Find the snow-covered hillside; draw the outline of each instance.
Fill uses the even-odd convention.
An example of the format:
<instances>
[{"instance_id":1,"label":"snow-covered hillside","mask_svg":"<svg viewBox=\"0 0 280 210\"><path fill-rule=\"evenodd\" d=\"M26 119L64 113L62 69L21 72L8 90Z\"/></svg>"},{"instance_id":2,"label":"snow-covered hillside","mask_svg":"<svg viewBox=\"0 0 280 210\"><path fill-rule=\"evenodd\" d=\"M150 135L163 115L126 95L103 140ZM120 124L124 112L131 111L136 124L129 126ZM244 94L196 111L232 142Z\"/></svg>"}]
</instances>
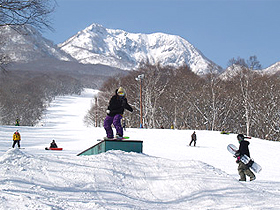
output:
<instances>
[{"instance_id":1,"label":"snow-covered hillside","mask_svg":"<svg viewBox=\"0 0 280 210\"><path fill-rule=\"evenodd\" d=\"M122 209L143 209L147 210L166 209L173 210L201 209L280 209L280 171L277 165L280 154L280 143L252 138L250 146L251 156L264 168L254 182L239 182L235 160L225 147L230 143L237 144L236 134L222 135L218 132L202 131L197 131L197 147L187 147L193 130L145 129L127 129L125 134L136 140L143 140L143 154L114 151L92 156L75 156L81 151L97 143L96 139L103 137L105 133L103 128L84 127L83 118L91 103L95 91L87 90L80 96L58 97L50 106L39 126L31 127L0 126L0 209L90 209ZM22 136L21 144L24 149L10 149L12 142L12 134L17 128ZM52 139L56 140L59 146L65 149L62 151L47 151L43 149L48 146Z\"/></svg>"},{"instance_id":2,"label":"snow-covered hillside","mask_svg":"<svg viewBox=\"0 0 280 210\"><path fill-rule=\"evenodd\" d=\"M221 68L208 59L197 49L187 41L178 36L161 33L148 34L134 33L129 33L122 30L108 29L98 24L92 24L69 39L58 45L61 49L82 63L101 64L113 66L122 69L134 69L142 63L158 64L178 67L186 64L190 66L194 72L200 75L208 72L209 70L208 65L213 65L216 71L221 71Z\"/></svg>"},{"instance_id":3,"label":"snow-covered hillside","mask_svg":"<svg viewBox=\"0 0 280 210\"><path fill-rule=\"evenodd\" d=\"M74 59L63 51L60 50L57 46L53 44L53 42L49 40L44 38L36 29L30 26L20 27L16 27L4 26L0 28L0 37L2 41L0 51L6 53L11 58L13 62L28 62L38 60L38 59L53 58L60 60L69 61Z\"/></svg>"},{"instance_id":4,"label":"snow-covered hillside","mask_svg":"<svg viewBox=\"0 0 280 210\"><path fill-rule=\"evenodd\" d=\"M263 69L263 73L266 74L271 74L269 75L275 74L280 72L280 62L276 62L276 63L272 65L265 69Z\"/></svg>"}]
</instances>

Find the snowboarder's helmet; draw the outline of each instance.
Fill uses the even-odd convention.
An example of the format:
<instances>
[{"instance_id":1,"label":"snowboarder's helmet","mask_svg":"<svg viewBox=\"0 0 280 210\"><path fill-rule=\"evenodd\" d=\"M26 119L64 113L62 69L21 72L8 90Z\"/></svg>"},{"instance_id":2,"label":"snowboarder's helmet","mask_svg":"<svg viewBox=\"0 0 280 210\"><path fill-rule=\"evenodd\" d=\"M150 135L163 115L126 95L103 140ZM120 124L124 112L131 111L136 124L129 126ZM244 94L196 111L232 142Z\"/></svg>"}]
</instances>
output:
<instances>
[{"instance_id":1,"label":"snowboarder's helmet","mask_svg":"<svg viewBox=\"0 0 280 210\"><path fill-rule=\"evenodd\" d=\"M119 87L117 91L118 96L125 96L126 93L124 89L125 88Z\"/></svg>"},{"instance_id":2,"label":"snowboarder's helmet","mask_svg":"<svg viewBox=\"0 0 280 210\"><path fill-rule=\"evenodd\" d=\"M237 138L239 142L243 141L245 137L244 136L243 134L239 134L238 133Z\"/></svg>"}]
</instances>

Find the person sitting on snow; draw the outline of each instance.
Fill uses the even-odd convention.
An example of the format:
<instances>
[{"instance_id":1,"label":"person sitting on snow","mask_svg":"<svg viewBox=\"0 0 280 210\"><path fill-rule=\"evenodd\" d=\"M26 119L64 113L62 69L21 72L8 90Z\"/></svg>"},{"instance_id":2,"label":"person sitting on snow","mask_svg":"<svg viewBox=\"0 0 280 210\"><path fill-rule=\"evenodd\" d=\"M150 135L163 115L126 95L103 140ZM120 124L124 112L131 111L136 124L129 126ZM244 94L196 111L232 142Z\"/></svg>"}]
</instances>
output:
<instances>
[{"instance_id":1,"label":"person sitting on snow","mask_svg":"<svg viewBox=\"0 0 280 210\"><path fill-rule=\"evenodd\" d=\"M57 143L56 145L55 140L53 140L50 145L50 148L58 148Z\"/></svg>"}]
</instances>

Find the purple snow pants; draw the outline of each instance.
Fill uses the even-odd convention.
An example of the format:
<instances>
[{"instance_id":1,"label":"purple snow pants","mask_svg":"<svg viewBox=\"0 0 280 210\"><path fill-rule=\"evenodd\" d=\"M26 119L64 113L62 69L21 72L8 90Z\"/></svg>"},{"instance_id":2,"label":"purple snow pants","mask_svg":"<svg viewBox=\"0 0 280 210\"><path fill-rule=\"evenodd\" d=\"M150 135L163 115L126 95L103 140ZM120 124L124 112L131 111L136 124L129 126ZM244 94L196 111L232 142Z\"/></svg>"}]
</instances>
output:
<instances>
[{"instance_id":1,"label":"purple snow pants","mask_svg":"<svg viewBox=\"0 0 280 210\"><path fill-rule=\"evenodd\" d=\"M114 137L113 132L113 130L111 126L113 124L116 129L116 133L121 136L123 136L123 129L121 125L121 123L122 115L118 114L114 116L115 117L109 116L107 115L104 121L104 127L106 131L107 136L108 138L112 138Z\"/></svg>"}]
</instances>

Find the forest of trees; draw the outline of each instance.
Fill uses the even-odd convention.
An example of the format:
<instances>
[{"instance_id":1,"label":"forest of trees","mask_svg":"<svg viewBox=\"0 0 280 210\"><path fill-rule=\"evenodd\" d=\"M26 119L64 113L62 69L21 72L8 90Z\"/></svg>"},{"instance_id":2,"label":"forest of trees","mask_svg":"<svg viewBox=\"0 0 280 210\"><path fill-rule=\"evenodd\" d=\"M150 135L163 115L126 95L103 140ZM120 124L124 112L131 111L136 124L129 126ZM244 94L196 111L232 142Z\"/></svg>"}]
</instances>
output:
<instances>
[{"instance_id":1,"label":"forest of trees","mask_svg":"<svg viewBox=\"0 0 280 210\"><path fill-rule=\"evenodd\" d=\"M136 71L131 72L128 76L111 78L104 84L95 100L97 102L92 106L85 119L85 123L96 126L102 126L109 100L119 86L126 88L128 101L134 109L134 113L125 112L124 117L127 127L139 127L140 123L140 83L134 79L140 74L146 75L142 82L143 128L170 128L171 124L176 129L209 130L218 131L227 131L237 133L241 133L265 139L279 141L280 111L280 78L274 75L270 76L261 74L257 71L259 64L254 58L250 57L249 63L243 62L243 59L232 59L231 61L233 75L225 80L223 77L211 73L202 77L195 74L187 67L183 67L179 69L172 69L167 67L151 66L147 65ZM235 68L239 68L237 72Z\"/></svg>"},{"instance_id":2,"label":"forest of trees","mask_svg":"<svg viewBox=\"0 0 280 210\"><path fill-rule=\"evenodd\" d=\"M73 78L67 75L58 73L42 72L12 71L0 71L0 125L14 125L17 118L19 119L21 125L35 125L41 118L49 103L57 96L63 95L80 94L83 87L79 80Z\"/></svg>"},{"instance_id":3,"label":"forest of trees","mask_svg":"<svg viewBox=\"0 0 280 210\"><path fill-rule=\"evenodd\" d=\"M45 72L40 68L38 72L32 71L26 71L22 70L16 71L12 71L8 70L8 66L12 61L10 57L2 49L9 40L9 37L5 37L0 32L0 124L9 125L15 124L16 119L19 119L21 125L35 125L40 119L49 102L53 100L55 96L73 94L79 94L82 89L82 85L80 81L66 74L52 71ZM16 32L20 33L19 27L25 27L26 25L30 25L42 31L44 28L51 29L50 16L54 11L56 4L56 0L35 0L29 1L7 0L0 0L0 27L11 26Z\"/></svg>"}]
</instances>

